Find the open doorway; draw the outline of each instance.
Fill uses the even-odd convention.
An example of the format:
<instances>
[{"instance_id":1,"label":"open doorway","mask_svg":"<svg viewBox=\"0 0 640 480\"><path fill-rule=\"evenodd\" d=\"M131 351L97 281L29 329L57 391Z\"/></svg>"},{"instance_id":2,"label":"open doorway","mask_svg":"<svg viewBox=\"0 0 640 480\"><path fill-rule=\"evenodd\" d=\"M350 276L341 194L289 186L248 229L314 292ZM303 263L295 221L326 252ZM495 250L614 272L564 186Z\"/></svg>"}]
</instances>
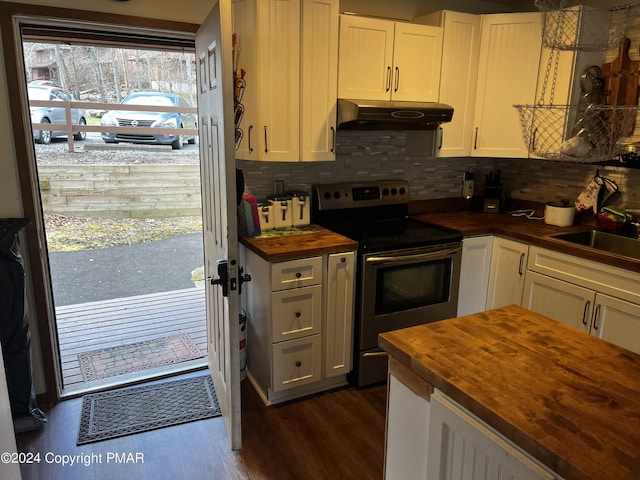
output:
<instances>
[{"instance_id":1,"label":"open doorway","mask_svg":"<svg viewBox=\"0 0 640 480\"><path fill-rule=\"evenodd\" d=\"M55 125L69 120L54 114L57 108L32 107L35 148L38 177L46 233L63 389L63 395L73 395L205 367L207 363L206 312L201 270L203 259L199 153L196 135L156 135L149 133L103 131L109 125L152 128L184 127L186 133L197 127L194 112L174 112L161 118L162 113L143 111L138 107L175 98L170 108L188 107L196 104L194 49L145 48L120 42L110 45L70 41L70 37L34 35L32 29L23 30L23 53L30 100L43 92L66 101L95 102L100 107L71 109L72 124L101 126L103 132L78 131L66 136L64 127ZM103 104L130 103L138 110L106 109ZM72 136L75 141L70 149L66 141ZM140 101L140 91L148 95Z\"/></svg>"}]
</instances>

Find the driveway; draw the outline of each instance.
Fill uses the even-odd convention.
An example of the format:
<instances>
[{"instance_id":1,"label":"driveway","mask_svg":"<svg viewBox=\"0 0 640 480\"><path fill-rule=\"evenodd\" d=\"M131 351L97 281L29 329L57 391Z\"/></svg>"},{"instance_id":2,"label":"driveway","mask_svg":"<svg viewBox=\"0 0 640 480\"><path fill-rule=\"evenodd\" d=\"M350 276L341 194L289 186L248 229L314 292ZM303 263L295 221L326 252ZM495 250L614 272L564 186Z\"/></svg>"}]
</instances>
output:
<instances>
[{"instance_id":1,"label":"driveway","mask_svg":"<svg viewBox=\"0 0 640 480\"><path fill-rule=\"evenodd\" d=\"M195 287L191 277L191 271L203 265L202 234L185 234L157 241L108 248L68 252L55 252L49 254L55 306L60 306Z\"/></svg>"}]
</instances>

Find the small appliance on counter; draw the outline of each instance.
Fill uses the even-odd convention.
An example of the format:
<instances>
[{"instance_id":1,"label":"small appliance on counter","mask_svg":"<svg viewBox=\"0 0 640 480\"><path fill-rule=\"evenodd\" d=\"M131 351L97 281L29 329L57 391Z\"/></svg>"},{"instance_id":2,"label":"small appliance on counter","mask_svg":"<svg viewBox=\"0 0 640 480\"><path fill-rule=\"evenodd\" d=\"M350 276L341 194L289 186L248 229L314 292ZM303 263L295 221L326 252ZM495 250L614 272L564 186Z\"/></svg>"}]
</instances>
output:
<instances>
[{"instance_id":1,"label":"small appliance on counter","mask_svg":"<svg viewBox=\"0 0 640 480\"><path fill-rule=\"evenodd\" d=\"M310 225L310 197L308 192L300 190L294 190L286 192L291 198L291 204L290 202L292 227Z\"/></svg>"},{"instance_id":2,"label":"small appliance on counter","mask_svg":"<svg viewBox=\"0 0 640 480\"><path fill-rule=\"evenodd\" d=\"M271 205L273 218L273 228L277 229L290 227L293 225L292 222L291 196L275 194L267 196L267 202Z\"/></svg>"},{"instance_id":3,"label":"small appliance on counter","mask_svg":"<svg viewBox=\"0 0 640 480\"><path fill-rule=\"evenodd\" d=\"M258 204L258 208L260 227L262 232L268 231L274 229L273 213L273 209L272 205L268 202Z\"/></svg>"},{"instance_id":4,"label":"small appliance on counter","mask_svg":"<svg viewBox=\"0 0 640 480\"><path fill-rule=\"evenodd\" d=\"M562 201L560 202L547 202L545 207L544 220L545 224L553 225L562 227L573 226L575 209L574 205L568 201Z\"/></svg>"},{"instance_id":5,"label":"small appliance on counter","mask_svg":"<svg viewBox=\"0 0 640 480\"><path fill-rule=\"evenodd\" d=\"M503 201L502 186L500 179L500 170L498 170L485 175L484 194L484 206L483 211L486 213L499 213L501 210Z\"/></svg>"}]
</instances>

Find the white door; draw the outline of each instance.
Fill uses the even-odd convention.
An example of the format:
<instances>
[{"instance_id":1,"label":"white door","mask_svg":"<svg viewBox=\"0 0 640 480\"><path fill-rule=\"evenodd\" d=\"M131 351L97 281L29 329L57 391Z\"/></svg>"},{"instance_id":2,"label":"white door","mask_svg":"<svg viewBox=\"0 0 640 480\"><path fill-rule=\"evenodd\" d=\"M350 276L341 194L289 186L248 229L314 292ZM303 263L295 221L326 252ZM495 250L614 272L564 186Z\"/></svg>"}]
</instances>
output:
<instances>
[{"instance_id":1,"label":"white door","mask_svg":"<svg viewBox=\"0 0 640 480\"><path fill-rule=\"evenodd\" d=\"M228 435L231 448L237 450L241 448L241 415L239 344L238 243L237 238L233 101L234 76L232 70L231 0L219 0L196 35L196 57L198 77L198 100L204 240L205 274L221 284L215 285L209 282L206 291L208 349L209 365ZM227 278L221 275L221 267L227 265Z\"/></svg>"}]
</instances>

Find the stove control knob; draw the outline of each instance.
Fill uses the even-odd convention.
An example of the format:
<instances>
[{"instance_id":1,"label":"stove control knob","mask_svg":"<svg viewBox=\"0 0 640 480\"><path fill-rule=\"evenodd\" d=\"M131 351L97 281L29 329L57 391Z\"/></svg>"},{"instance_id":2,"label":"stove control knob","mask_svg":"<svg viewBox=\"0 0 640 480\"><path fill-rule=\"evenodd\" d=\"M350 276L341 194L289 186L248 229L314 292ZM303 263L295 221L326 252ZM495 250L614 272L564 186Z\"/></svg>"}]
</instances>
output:
<instances>
[{"instance_id":1,"label":"stove control knob","mask_svg":"<svg viewBox=\"0 0 640 480\"><path fill-rule=\"evenodd\" d=\"M383 191L383 196L385 196L389 195L389 190L386 188L384 188Z\"/></svg>"},{"instance_id":2,"label":"stove control knob","mask_svg":"<svg viewBox=\"0 0 640 480\"><path fill-rule=\"evenodd\" d=\"M325 192L323 196L324 196L324 198L328 200L331 199L331 193L327 191L328 192Z\"/></svg>"},{"instance_id":3,"label":"stove control knob","mask_svg":"<svg viewBox=\"0 0 640 480\"><path fill-rule=\"evenodd\" d=\"M406 191L404 187L401 187L399 191L401 195L405 195Z\"/></svg>"},{"instance_id":4,"label":"stove control knob","mask_svg":"<svg viewBox=\"0 0 640 480\"><path fill-rule=\"evenodd\" d=\"M333 195L335 199L339 199L341 195L340 192L336 191Z\"/></svg>"},{"instance_id":5,"label":"stove control knob","mask_svg":"<svg viewBox=\"0 0 640 480\"><path fill-rule=\"evenodd\" d=\"M395 187L391 189L391 191L392 195L396 195L397 194L397 190Z\"/></svg>"}]
</instances>

